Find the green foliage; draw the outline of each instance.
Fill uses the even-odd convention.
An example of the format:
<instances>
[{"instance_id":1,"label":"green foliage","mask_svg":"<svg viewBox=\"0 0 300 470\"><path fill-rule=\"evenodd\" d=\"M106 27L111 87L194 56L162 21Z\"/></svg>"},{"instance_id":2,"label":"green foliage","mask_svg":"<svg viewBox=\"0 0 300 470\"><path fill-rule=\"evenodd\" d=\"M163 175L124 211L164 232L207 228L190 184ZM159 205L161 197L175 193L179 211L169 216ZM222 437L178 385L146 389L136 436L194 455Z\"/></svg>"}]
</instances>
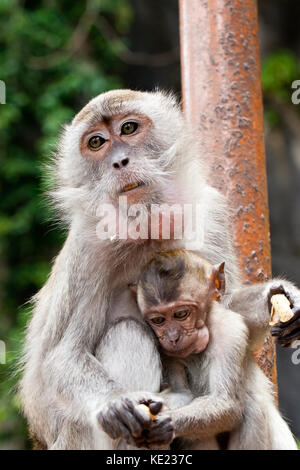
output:
<instances>
[{"instance_id":1,"label":"green foliage","mask_svg":"<svg viewBox=\"0 0 300 470\"><path fill-rule=\"evenodd\" d=\"M119 77L121 65L115 54L115 50L120 47L118 39L112 41L107 38L99 20L103 18L120 34L126 33L131 17L131 11L126 0L92 0L85 2L72 2L68 0L46 2L29 0L22 2L15 0L1 0L0 5L0 79L6 83L6 105L0 105L0 155L1 163L0 186L2 197L0 201L0 339L6 342L8 364L0 366L0 448L16 447L21 448L26 446L25 424L20 415L20 403L13 387L17 378L10 375L10 371L15 371L24 329L29 312L28 306L22 307L47 279L51 260L57 253L65 236L49 223L51 214L43 201L42 164L53 149L63 123L71 119L76 111L92 97L108 89L121 86Z\"/></svg>"},{"instance_id":2,"label":"green foliage","mask_svg":"<svg viewBox=\"0 0 300 470\"><path fill-rule=\"evenodd\" d=\"M268 55L262 64L262 82L263 90L265 95L271 95L281 101L290 100L291 94L291 85L294 80L299 79L300 73L300 64L299 60L293 52L289 50L279 50L281 51L274 52Z\"/></svg>"},{"instance_id":3,"label":"green foliage","mask_svg":"<svg viewBox=\"0 0 300 470\"><path fill-rule=\"evenodd\" d=\"M291 98L292 92L291 85L293 81L299 79L300 75L300 61L291 50L279 50L268 54L262 63L262 84L265 103L265 117L271 127L280 125L280 114L277 108L277 103L286 103L291 104Z\"/></svg>"}]
</instances>

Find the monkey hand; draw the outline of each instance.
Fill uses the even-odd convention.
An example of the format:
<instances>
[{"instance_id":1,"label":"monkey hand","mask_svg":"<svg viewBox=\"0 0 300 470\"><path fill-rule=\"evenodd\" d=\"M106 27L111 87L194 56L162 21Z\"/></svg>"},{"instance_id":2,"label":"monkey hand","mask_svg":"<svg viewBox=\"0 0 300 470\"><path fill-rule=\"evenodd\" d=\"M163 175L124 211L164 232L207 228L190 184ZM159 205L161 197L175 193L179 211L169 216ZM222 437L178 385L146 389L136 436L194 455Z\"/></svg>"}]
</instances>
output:
<instances>
[{"instance_id":1,"label":"monkey hand","mask_svg":"<svg viewBox=\"0 0 300 470\"><path fill-rule=\"evenodd\" d=\"M277 343L284 347L290 347L293 342L300 339L300 291L291 284L289 283L284 283L276 286L272 286L269 291L268 296L268 301L269 311L271 311L271 296L278 294L284 294L289 301L293 313L293 317L289 320L285 322L279 321L276 325L271 328L271 332L272 336L276 337Z\"/></svg>"},{"instance_id":2,"label":"monkey hand","mask_svg":"<svg viewBox=\"0 0 300 470\"><path fill-rule=\"evenodd\" d=\"M174 426L171 418L166 412L162 415L159 414L151 424L149 428L143 430L142 435L134 439L134 446L139 447L153 449L165 448L170 445L173 440L174 440L175 434Z\"/></svg>"},{"instance_id":3,"label":"monkey hand","mask_svg":"<svg viewBox=\"0 0 300 470\"><path fill-rule=\"evenodd\" d=\"M105 432L113 439L123 438L129 444L139 447L143 447L144 438L142 438L143 431L151 428L153 423L151 415L157 415L163 406L163 401L154 394L146 392L131 392L133 393L122 394L106 402L98 413L97 417L98 423ZM150 409L150 414L138 405L144 404Z\"/></svg>"}]
</instances>

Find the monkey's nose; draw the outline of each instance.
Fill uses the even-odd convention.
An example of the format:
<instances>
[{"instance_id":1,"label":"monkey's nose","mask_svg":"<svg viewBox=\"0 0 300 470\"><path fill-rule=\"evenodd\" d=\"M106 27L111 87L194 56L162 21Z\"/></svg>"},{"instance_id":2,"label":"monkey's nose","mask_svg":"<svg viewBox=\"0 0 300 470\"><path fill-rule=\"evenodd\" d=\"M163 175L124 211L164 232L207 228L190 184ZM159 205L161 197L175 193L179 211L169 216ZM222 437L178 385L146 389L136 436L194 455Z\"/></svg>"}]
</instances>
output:
<instances>
[{"instance_id":1,"label":"monkey's nose","mask_svg":"<svg viewBox=\"0 0 300 470\"><path fill-rule=\"evenodd\" d=\"M179 338L174 339L170 340L170 341L173 347L174 346L177 344Z\"/></svg>"},{"instance_id":2,"label":"monkey's nose","mask_svg":"<svg viewBox=\"0 0 300 470\"><path fill-rule=\"evenodd\" d=\"M121 168L126 166L129 162L129 158L125 158L119 161L120 162L115 162L113 163L113 167L116 169L121 169Z\"/></svg>"},{"instance_id":3,"label":"monkey's nose","mask_svg":"<svg viewBox=\"0 0 300 470\"><path fill-rule=\"evenodd\" d=\"M175 345L176 345L179 340L180 336L181 335L176 334L175 335L171 335L169 338L170 343L174 346Z\"/></svg>"}]
</instances>

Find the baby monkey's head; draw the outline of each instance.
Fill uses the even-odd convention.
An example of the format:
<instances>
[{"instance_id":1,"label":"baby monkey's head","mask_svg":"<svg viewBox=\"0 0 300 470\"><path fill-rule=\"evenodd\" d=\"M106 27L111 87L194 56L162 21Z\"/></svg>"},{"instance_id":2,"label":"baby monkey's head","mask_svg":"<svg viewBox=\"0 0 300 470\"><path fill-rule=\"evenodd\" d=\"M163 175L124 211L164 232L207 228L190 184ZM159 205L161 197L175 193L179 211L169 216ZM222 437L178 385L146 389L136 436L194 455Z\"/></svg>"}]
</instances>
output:
<instances>
[{"instance_id":1,"label":"baby monkey's head","mask_svg":"<svg viewBox=\"0 0 300 470\"><path fill-rule=\"evenodd\" d=\"M224 268L224 263L214 266L193 252L182 250L174 250L166 252L157 253L145 267L137 284L136 288L138 305L145 319L154 331L164 353L171 356L184 358L190 355L199 353L207 347L209 340L209 331L205 322L213 301L219 301L225 289Z\"/></svg>"}]
</instances>

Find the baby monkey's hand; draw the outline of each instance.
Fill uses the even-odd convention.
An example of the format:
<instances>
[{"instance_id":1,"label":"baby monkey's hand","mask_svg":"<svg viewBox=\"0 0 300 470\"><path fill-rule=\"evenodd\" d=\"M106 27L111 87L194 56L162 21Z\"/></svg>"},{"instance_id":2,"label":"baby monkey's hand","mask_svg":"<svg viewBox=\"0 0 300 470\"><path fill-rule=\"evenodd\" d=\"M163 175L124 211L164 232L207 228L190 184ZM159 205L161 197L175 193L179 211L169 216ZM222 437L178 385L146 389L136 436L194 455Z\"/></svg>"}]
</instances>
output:
<instances>
[{"instance_id":1,"label":"baby monkey's hand","mask_svg":"<svg viewBox=\"0 0 300 470\"><path fill-rule=\"evenodd\" d=\"M174 428L171 417L164 412L163 415L157 414L160 410L156 405L158 403L152 403L147 406L143 404L139 405L140 410L142 410L146 413L151 417L152 422L150 426L143 430L140 436L134 439L136 447L151 448L160 448L169 446L173 440L175 435Z\"/></svg>"}]
</instances>

